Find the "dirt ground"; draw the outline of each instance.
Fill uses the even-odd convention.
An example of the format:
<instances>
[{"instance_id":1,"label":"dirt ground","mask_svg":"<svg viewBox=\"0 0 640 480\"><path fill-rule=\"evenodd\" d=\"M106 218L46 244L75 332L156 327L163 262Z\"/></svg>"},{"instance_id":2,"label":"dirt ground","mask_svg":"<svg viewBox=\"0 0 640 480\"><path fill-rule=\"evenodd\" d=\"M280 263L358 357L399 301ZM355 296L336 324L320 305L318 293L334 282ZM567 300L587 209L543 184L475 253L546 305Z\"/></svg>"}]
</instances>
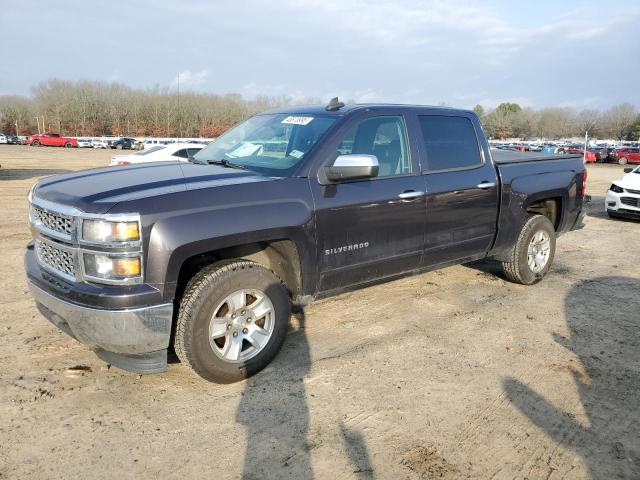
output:
<instances>
[{"instance_id":1,"label":"dirt ground","mask_svg":"<svg viewBox=\"0 0 640 480\"><path fill-rule=\"evenodd\" d=\"M178 363L171 364L168 373L141 377L110 368L80 344L56 330L37 312L27 291L22 264L23 248L29 240L26 198L30 185L42 176L106 164L113 152L0 145L0 384L0 478L196 478L227 479L306 478L331 479L587 479L640 478L640 222L610 220L603 212L603 197L612 180L621 176L623 168L613 165L590 166L588 191L593 197L585 229L560 237L553 270L541 284L527 287L504 282L491 262L447 269L376 286L312 304L296 317L282 352L268 369L245 382L221 386L204 382Z\"/></svg>"}]
</instances>

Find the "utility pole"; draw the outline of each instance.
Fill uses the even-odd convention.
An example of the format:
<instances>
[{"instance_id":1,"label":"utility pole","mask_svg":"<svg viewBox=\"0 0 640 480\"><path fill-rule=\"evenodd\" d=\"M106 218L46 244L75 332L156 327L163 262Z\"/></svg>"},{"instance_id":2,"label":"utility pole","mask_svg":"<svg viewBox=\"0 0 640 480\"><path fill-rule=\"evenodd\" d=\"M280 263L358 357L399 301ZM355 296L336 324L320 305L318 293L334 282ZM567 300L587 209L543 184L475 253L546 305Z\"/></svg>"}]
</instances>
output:
<instances>
[{"instance_id":1,"label":"utility pole","mask_svg":"<svg viewBox=\"0 0 640 480\"><path fill-rule=\"evenodd\" d=\"M16 132L16 136L19 136L19 134L18 121L16 118L15 124Z\"/></svg>"}]
</instances>

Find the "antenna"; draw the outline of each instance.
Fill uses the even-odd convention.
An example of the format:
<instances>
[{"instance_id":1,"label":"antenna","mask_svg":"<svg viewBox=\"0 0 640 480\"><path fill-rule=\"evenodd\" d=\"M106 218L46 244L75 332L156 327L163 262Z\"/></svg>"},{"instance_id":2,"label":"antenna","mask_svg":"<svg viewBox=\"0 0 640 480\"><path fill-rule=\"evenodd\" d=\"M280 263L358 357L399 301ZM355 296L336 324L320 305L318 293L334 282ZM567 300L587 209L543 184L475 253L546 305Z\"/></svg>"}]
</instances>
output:
<instances>
[{"instance_id":1,"label":"antenna","mask_svg":"<svg viewBox=\"0 0 640 480\"><path fill-rule=\"evenodd\" d=\"M344 103L339 101L338 97L334 97L325 108L326 111L328 111L332 112L337 111L341 108L345 106L345 104Z\"/></svg>"}]
</instances>

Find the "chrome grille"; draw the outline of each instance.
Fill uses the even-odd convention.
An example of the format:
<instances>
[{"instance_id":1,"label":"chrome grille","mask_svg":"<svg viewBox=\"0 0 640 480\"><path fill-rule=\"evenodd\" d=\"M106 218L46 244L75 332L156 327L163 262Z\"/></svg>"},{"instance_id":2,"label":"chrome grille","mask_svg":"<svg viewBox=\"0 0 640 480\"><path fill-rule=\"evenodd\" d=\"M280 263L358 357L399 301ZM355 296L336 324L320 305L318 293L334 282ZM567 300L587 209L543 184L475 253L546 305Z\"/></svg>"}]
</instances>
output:
<instances>
[{"instance_id":1,"label":"chrome grille","mask_svg":"<svg viewBox=\"0 0 640 480\"><path fill-rule=\"evenodd\" d=\"M625 189L626 191L627 192L633 194L640 195L640 190Z\"/></svg>"},{"instance_id":2,"label":"chrome grille","mask_svg":"<svg viewBox=\"0 0 640 480\"><path fill-rule=\"evenodd\" d=\"M74 217L58 213L54 213L32 204L32 217L35 222L47 229L64 235L70 238L72 235L74 223Z\"/></svg>"},{"instance_id":3,"label":"chrome grille","mask_svg":"<svg viewBox=\"0 0 640 480\"><path fill-rule=\"evenodd\" d=\"M632 197L621 197L620 201L624 204L630 206L638 207L639 205L639 201L640 199Z\"/></svg>"},{"instance_id":4,"label":"chrome grille","mask_svg":"<svg viewBox=\"0 0 640 480\"><path fill-rule=\"evenodd\" d=\"M75 278L75 255L73 250L68 250L60 247L51 242L40 240L36 241L36 252L40 263L68 277Z\"/></svg>"}]
</instances>

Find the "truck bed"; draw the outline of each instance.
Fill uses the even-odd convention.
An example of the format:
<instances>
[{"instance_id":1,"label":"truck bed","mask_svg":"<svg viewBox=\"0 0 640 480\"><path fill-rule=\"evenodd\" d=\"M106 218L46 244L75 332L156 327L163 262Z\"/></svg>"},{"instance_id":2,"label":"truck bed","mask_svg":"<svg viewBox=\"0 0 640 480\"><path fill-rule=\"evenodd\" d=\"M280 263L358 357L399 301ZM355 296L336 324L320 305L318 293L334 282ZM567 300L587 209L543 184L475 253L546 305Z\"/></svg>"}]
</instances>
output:
<instances>
[{"instance_id":1,"label":"truck bed","mask_svg":"<svg viewBox=\"0 0 640 480\"><path fill-rule=\"evenodd\" d=\"M491 149L491 153L494 163L501 164L531 162L553 160L557 160L581 158L582 154L554 154L535 152L522 152L506 150Z\"/></svg>"}]
</instances>

